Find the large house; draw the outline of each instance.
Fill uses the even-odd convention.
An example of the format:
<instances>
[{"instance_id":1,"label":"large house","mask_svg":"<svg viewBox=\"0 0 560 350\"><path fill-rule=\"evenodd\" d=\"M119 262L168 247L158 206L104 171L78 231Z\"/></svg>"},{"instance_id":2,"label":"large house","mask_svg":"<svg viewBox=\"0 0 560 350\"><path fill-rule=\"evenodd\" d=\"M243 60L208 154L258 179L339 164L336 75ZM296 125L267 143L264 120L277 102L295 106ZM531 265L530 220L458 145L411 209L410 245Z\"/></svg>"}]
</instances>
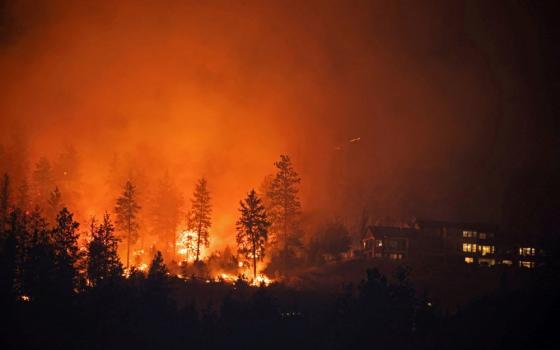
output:
<instances>
[{"instance_id":1,"label":"large house","mask_svg":"<svg viewBox=\"0 0 560 350\"><path fill-rule=\"evenodd\" d=\"M472 223L461 223L427 220L416 220L413 227L370 226L366 235L362 240L362 254L368 258L395 260L408 259L438 258L447 261L461 261L467 264L474 264L486 266L504 265L525 268L533 268L539 264L543 252L532 243L514 244L501 237L498 226L490 224Z\"/></svg>"}]
</instances>

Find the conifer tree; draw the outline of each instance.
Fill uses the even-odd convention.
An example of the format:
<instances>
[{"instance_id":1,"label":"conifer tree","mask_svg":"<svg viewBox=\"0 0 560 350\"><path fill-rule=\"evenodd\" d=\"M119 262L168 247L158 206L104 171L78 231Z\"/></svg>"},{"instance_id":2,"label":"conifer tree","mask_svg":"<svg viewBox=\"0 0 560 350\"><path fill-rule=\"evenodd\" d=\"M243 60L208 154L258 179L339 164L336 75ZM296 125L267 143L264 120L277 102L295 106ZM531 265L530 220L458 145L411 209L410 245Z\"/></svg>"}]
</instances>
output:
<instances>
[{"instance_id":1,"label":"conifer tree","mask_svg":"<svg viewBox=\"0 0 560 350\"><path fill-rule=\"evenodd\" d=\"M300 200L298 196L300 179L294 168L288 155L281 155L279 161L274 163L277 169L277 173L268 187L268 193L267 193L269 205L268 209L272 224L271 231L282 246L282 248L288 248L290 241L298 231L299 219L301 208Z\"/></svg>"},{"instance_id":2,"label":"conifer tree","mask_svg":"<svg viewBox=\"0 0 560 350\"><path fill-rule=\"evenodd\" d=\"M130 246L135 243L138 238L138 233L139 227L137 215L141 207L137 204L136 187L129 181L127 181L124 187L123 192L117 200L117 203L115 208L116 218L116 226L125 238L127 246L126 268L129 268L130 258Z\"/></svg>"},{"instance_id":3,"label":"conifer tree","mask_svg":"<svg viewBox=\"0 0 560 350\"><path fill-rule=\"evenodd\" d=\"M29 215L29 221L25 223L26 228L25 232L25 236L19 234L18 245L20 267L19 269L20 277L20 288L21 292L29 297L33 300L43 300L51 297L59 291L58 286L58 273L52 234L48 230L48 225L46 220L42 217L38 207Z\"/></svg>"},{"instance_id":4,"label":"conifer tree","mask_svg":"<svg viewBox=\"0 0 560 350\"><path fill-rule=\"evenodd\" d=\"M212 210L210 201L211 199L207 186L207 181L203 178L198 181L192 199L192 207L189 216L189 229L196 233L195 242L196 246L195 255L195 261L199 261L201 246L208 246L209 229L211 225L211 216Z\"/></svg>"},{"instance_id":5,"label":"conifer tree","mask_svg":"<svg viewBox=\"0 0 560 350\"><path fill-rule=\"evenodd\" d=\"M119 259L117 250L119 240L114 233L115 229L108 213L106 213L101 224L97 225L93 217L90 224L91 241L88 243L87 256L87 276L92 286L96 286L105 281L107 281L119 276L122 274L122 265Z\"/></svg>"},{"instance_id":6,"label":"conifer tree","mask_svg":"<svg viewBox=\"0 0 560 350\"><path fill-rule=\"evenodd\" d=\"M79 285L79 274L77 268L83 255L78 246L79 232L78 234L79 223L73 220L73 214L69 212L67 208L63 208L56 217L56 225L52 230L51 234L55 257L57 284L60 293L64 295L72 294L75 286Z\"/></svg>"},{"instance_id":7,"label":"conifer tree","mask_svg":"<svg viewBox=\"0 0 560 350\"><path fill-rule=\"evenodd\" d=\"M237 234L236 238L238 247L238 253L242 255L248 259L252 260L254 278L256 278L256 266L257 260L262 260L265 255L265 246L268 239L268 229L270 225L262 201L252 189L245 200L240 202L240 211L241 215L237 223Z\"/></svg>"}]
</instances>

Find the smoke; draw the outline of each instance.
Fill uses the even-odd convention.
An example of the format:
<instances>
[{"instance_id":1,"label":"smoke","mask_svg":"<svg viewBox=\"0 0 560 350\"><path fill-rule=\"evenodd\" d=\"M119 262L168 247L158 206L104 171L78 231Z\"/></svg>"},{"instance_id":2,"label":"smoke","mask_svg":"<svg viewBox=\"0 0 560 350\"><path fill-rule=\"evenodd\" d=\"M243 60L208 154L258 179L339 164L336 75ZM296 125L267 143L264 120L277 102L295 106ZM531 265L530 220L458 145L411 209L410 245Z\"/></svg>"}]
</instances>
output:
<instances>
[{"instance_id":1,"label":"smoke","mask_svg":"<svg viewBox=\"0 0 560 350\"><path fill-rule=\"evenodd\" d=\"M188 199L197 178L207 176L215 203L216 229L225 239L232 234L238 202L252 187L257 188L280 154L290 153L302 178L303 203L308 212L357 218L365 207L375 218L423 216L468 221L502 221L503 197L509 173L529 158L527 146L540 137L540 122L525 122L536 103L533 87L538 84L537 71L529 69L541 58L533 50L537 33L535 22L516 1L501 7L483 2L449 2L293 1L282 2L242 1L208 2L203 1L113 1L3 1L0 6L0 125L4 139L15 133L24 133L30 147L31 163L43 154L53 157L70 143L78 150L82 161L86 212L99 213L112 207L105 189L112 159L116 156L142 171L152 183L167 170Z\"/></svg>"}]
</instances>

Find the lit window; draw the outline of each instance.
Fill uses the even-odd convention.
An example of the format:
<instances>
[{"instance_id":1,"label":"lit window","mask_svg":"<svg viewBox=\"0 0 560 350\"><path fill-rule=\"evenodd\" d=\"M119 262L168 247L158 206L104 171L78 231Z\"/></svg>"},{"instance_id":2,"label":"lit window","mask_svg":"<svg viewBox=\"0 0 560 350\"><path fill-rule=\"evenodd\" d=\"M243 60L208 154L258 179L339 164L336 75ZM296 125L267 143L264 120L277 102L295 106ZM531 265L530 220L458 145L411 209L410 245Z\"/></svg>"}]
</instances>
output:
<instances>
[{"instance_id":1,"label":"lit window","mask_svg":"<svg viewBox=\"0 0 560 350\"><path fill-rule=\"evenodd\" d=\"M487 237L486 233L479 233L479 239L483 240L487 238Z\"/></svg>"},{"instance_id":2,"label":"lit window","mask_svg":"<svg viewBox=\"0 0 560 350\"><path fill-rule=\"evenodd\" d=\"M476 233L477 232L473 231L464 230L463 233L463 237L469 238L476 237Z\"/></svg>"},{"instance_id":3,"label":"lit window","mask_svg":"<svg viewBox=\"0 0 560 350\"><path fill-rule=\"evenodd\" d=\"M529 247L521 247L523 248L519 248L519 255L524 256L534 256L535 254L535 248Z\"/></svg>"},{"instance_id":4,"label":"lit window","mask_svg":"<svg viewBox=\"0 0 560 350\"><path fill-rule=\"evenodd\" d=\"M382 240L378 240L377 242L377 246L380 247L384 246L383 245L383 244Z\"/></svg>"},{"instance_id":5,"label":"lit window","mask_svg":"<svg viewBox=\"0 0 560 350\"><path fill-rule=\"evenodd\" d=\"M486 245L480 245L479 248L479 250L483 256L488 254L492 254L495 252L495 248L494 246Z\"/></svg>"},{"instance_id":6,"label":"lit window","mask_svg":"<svg viewBox=\"0 0 560 350\"><path fill-rule=\"evenodd\" d=\"M514 263L510 260L502 260L502 264L505 265L510 266Z\"/></svg>"},{"instance_id":7,"label":"lit window","mask_svg":"<svg viewBox=\"0 0 560 350\"><path fill-rule=\"evenodd\" d=\"M478 261L480 265L487 266L494 266L495 264L495 259L482 258Z\"/></svg>"},{"instance_id":8,"label":"lit window","mask_svg":"<svg viewBox=\"0 0 560 350\"><path fill-rule=\"evenodd\" d=\"M476 244L467 243L463 243L462 248L463 252L476 252L477 246Z\"/></svg>"},{"instance_id":9,"label":"lit window","mask_svg":"<svg viewBox=\"0 0 560 350\"><path fill-rule=\"evenodd\" d=\"M465 263L470 264L474 262L474 261L473 257L465 257L464 259Z\"/></svg>"},{"instance_id":10,"label":"lit window","mask_svg":"<svg viewBox=\"0 0 560 350\"><path fill-rule=\"evenodd\" d=\"M528 268L534 268L535 266L535 262L531 261L519 261L519 267Z\"/></svg>"},{"instance_id":11,"label":"lit window","mask_svg":"<svg viewBox=\"0 0 560 350\"><path fill-rule=\"evenodd\" d=\"M390 259L393 260L401 260L403 256L402 254L398 253L391 253L389 256Z\"/></svg>"}]
</instances>

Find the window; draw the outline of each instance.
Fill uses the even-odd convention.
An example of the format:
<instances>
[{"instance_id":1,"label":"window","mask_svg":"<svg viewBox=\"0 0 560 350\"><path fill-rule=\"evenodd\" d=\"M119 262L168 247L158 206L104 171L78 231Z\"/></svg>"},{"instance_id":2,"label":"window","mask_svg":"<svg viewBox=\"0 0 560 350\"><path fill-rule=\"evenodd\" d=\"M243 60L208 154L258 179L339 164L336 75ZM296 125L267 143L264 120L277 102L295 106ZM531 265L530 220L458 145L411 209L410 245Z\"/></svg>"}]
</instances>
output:
<instances>
[{"instance_id":1,"label":"window","mask_svg":"<svg viewBox=\"0 0 560 350\"><path fill-rule=\"evenodd\" d=\"M468 238L476 237L476 233L475 231L463 230L463 237Z\"/></svg>"},{"instance_id":2,"label":"window","mask_svg":"<svg viewBox=\"0 0 560 350\"><path fill-rule=\"evenodd\" d=\"M531 261L519 261L519 267L526 268L534 268L535 266L535 262Z\"/></svg>"},{"instance_id":3,"label":"window","mask_svg":"<svg viewBox=\"0 0 560 350\"><path fill-rule=\"evenodd\" d=\"M478 261L480 265L487 266L494 266L495 264L495 259L481 258L480 257L479 261Z\"/></svg>"},{"instance_id":4,"label":"window","mask_svg":"<svg viewBox=\"0 0 560 350\"><path fill-rule=\"evenodd\" d=\"M495 252L495 248L494 246L486 245L481 245L477 248L479 248L479 251L483 256L488 254L492 254Z\"/></svg>"},{"instance_id":5,"label":"window","mask_svg":"<svg viewBox=\"0 0 560 350\"><path fill-rule=\"evenodd\" d=\"M403 256L402 254L398 253L392 253L388 255L391 260L401 260Z\"/></svg>"},{"instance_id":6,"label":"window","mask_svg":"<svg viewBox=\"0 0 560 350\"><path fill-rule=\"evenodd\" d=\"M472 264L474 261L473 257L465 257L464 259L465 263L470 264Z\"/></svg>"},{"instance_id":7,"label":"window","mask_svg":"<svg viewBox=\"0 0 560 350\"><path fill-rule=\"evenodd\" d=\"M486 233L479 233L479 239L483 240L487 238L487 237Z\"/></svg>"},{"instance_id":8,"label":"window","mask_svg":"<svg viewBox=\"0 0 560 350\"><path fill-rule=\"evenodd\" d=\"M523 248L519 248L519 255L524 256L534 256L535 254L535 248L529 247L521 247Z\"/></svg>"},{"instance_id":9,"label":"window","mask_svg":"<svg viewBox=\"0 0 560 350\"><path fill-rule=\"evenodd\" d=\"M504 259L506 260L502 260L502 263L503 265L512 266L513 262L510 260Z\"/></svg>"},{"instance_id":10,"label":"window","mask_svg":"<svg viewBox=\"0 0 560 350\"><path fill-rule=\"evenodd\" d=\"M465 252L476 252L477 248L477 245L475 244L467 243L463 243L462 247L462 251Z\"/></svg>"},{"instance_id":11,"label":"window","mask_svg":"<svg viewBox=\"0 0 560 350\"><path fill-rule=\"evenodd\" d=\"M382 247L383 245L383 244L382 240L378 240L376 241L377 243L376 242L377 247Z\"/></svg>"}]
</instances>

